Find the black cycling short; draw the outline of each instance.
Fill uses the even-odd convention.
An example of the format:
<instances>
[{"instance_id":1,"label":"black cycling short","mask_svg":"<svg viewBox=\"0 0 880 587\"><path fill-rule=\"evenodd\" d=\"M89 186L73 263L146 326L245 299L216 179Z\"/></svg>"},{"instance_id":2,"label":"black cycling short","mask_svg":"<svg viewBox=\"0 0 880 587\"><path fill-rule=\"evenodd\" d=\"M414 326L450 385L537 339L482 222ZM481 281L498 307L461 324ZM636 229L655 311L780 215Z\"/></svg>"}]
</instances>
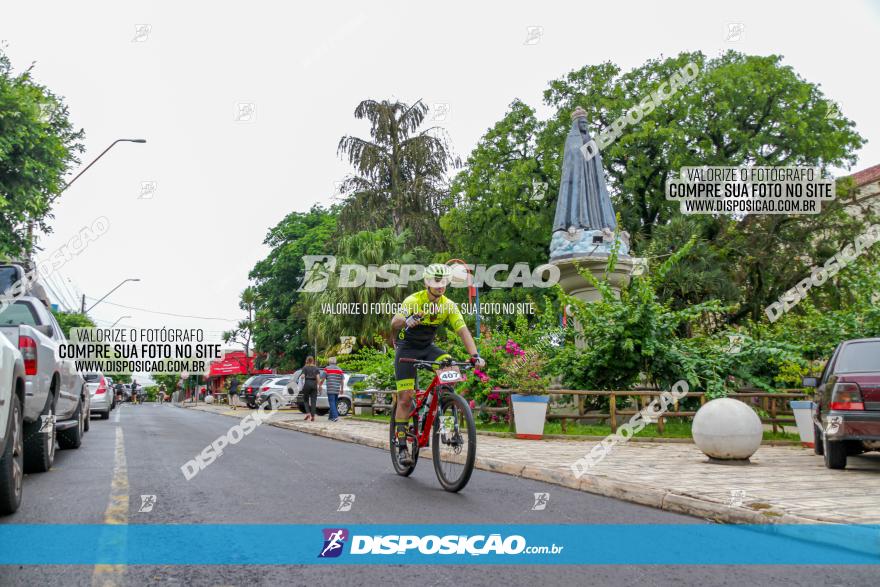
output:
<instances>
[{"instance_id":1,"label":"black cycling short","mask_svg":"<svg viewBox=\"0 0 880 587\"><path fill-rule=\"evenodd\" d=\"M398 345L395 352L395 377L398 391L414 390L415 386L416 366L411 363L401 363L398 359L407 358L429 361L437 361L438 359L450 357L450 355L435 345L431 344L423 348L415 348L405 345Z\"/></svg>"}]
</instances>

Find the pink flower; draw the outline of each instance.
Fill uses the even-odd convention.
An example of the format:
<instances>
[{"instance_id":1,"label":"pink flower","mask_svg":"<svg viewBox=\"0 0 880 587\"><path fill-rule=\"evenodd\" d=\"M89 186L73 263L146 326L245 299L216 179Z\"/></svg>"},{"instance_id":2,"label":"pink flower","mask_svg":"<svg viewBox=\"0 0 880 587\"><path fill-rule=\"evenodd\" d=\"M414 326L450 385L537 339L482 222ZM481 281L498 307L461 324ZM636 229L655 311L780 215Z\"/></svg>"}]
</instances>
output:
<instances>
[{"instance_id":1,"label":"pink flower","mask_svg":"<svg viewBox=\"0 0 880 587\"><path fill-rule=\"evenodd\" d=\"M474 373L478 378L482 382L487 382L489 379L488 375L487 375L478 369L474 369Z\"/></svg>"},{"instance_id":2,"label":"pink flower","mask_svg":"<svg viewBox=\"0 0 880 587\"><path fill-rule=\"evenodd\" d=\"M474 400L470 400L468 403L470 408L473 409L475 408L475 404Z\"/></svg>"},{"instance_id":3,"label":"pink flower","mask_svg":"<svg viewBox=\"0 0 880 587\"><path fill-rule=\"evenodd\" d=\"M499 399L500 397L501 396L497 393L490 393L487 397L488 400L494 401Z\"/></svg>"}]
</instances>

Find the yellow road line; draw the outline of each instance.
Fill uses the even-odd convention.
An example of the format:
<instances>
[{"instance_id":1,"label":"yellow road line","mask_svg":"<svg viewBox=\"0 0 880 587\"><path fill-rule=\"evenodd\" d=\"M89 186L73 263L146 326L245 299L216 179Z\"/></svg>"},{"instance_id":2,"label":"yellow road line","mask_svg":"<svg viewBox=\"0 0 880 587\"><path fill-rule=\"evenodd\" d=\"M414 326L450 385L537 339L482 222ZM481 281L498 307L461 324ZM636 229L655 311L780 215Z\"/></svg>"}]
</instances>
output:
<instances>
[{"instance_id":1,"label":"yellow road line","mask_svg":"<svg viewBox=\"0 0 880 587\"><path fill-rule=\"evenodd\" d=\"M129 489L123 432L121 426L116 426L115 458L110 497L104 517L104 523L110 525L123 525L128 524L129 501ZM126 565L97 564L93 570L92 587L111 587L121 585ZM112 544L114 551L118 548L123 551L125 547L124 541L122 544Z\"/></svg>"}]
</instances>

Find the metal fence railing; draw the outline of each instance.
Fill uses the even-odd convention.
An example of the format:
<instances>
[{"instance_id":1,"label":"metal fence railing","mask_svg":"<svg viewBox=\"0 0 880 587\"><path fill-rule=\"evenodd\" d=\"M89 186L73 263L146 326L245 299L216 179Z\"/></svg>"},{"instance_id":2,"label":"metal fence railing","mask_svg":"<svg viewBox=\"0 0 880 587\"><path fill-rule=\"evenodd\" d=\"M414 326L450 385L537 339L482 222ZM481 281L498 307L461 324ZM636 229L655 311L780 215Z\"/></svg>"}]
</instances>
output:
<instances>
[{"instance_id":1,"label":"metal fence railing","mask_svg":"<svg viewBox=\"0 0 880 587\"><path fill-rule=\"evenodd\" d=\"M610 424L612 432L616 432L619 418L633 416L655 399L659 399L663 390L651 389L617 390L611 391L554 389L548 392L551 398L546 421L561 421L562 432L566 432L566 424L570 421L591 421ZM787 403L791 400L811 399L811 395L798 390L787 389L777 393L745 389L727 396L746 403L763 411L762 423L771 425L774 433L783 425L795 425L794 415ZM354 408L369 408L372 415L390 411L394 390L371 390L354 393ZM659 432L664 433L664 420L671 417L693 418L697 411L679 409L679 405L684 399L698 398L701 406L707 401L705 392L688 392L683 398L657 418L656 424ZM479 413L507 413L511 431L514 425L511 403L508 399L507 405L498 407L476 406L474 412ZM587 398L608 398L607 411L596 410L586 411ZM492 392L504 396L516 393L515 390L499 389ZM574 403L553 401L552 399L571 395ZM617 406L620 398L625 398L624 407Z\"/></svg>"}]
</instances>

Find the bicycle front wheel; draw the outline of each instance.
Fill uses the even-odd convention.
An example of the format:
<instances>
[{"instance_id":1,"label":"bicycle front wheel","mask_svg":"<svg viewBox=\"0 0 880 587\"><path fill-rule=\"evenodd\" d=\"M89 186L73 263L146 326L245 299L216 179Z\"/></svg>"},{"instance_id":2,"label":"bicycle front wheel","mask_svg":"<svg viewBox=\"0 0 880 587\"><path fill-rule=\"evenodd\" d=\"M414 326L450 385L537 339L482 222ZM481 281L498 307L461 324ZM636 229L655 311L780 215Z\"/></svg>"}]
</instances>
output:
<instances>
[{"instance_id":1,"label":"bicycle front wheel","mask_svg":"<svg viewBox=\"0 0 880 587\"><path fill-rule=\"evenodd\" d=\"M476 450L476 430L473 415L469 406L463 398L448 388L441 390L440 405L433 427L433 444L432 449L433 463L437 477L442 487L448 492L457 492L464 488L470 479L474 467Z\"/></svg>"}]
</instances>

